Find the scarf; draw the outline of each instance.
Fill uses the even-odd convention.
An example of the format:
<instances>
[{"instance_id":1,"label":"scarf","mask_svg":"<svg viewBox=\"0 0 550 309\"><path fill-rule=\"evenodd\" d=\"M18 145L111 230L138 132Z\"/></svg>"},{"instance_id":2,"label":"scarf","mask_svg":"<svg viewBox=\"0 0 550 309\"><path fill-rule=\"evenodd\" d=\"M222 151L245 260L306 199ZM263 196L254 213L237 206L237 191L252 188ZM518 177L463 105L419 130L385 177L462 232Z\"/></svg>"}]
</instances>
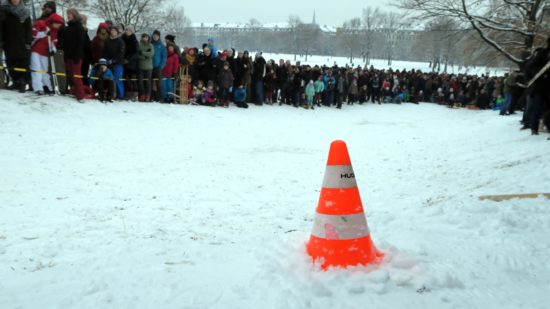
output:
<instances>
[{"instance_id":1,"label":"scarf","mask_svg":"<svg viewBox=\"0 0 550 309\"><path fill-rule=\"evenodd\" d=\"M190 65L194 65L195 61L195 55L186 54L185 59L186 57L186 59L189 64Z\"/></svg>"},{"instance_id":2,"label":"scarf","mask_svg":"<svg viewBox=\"0 0 550 309\"><path fill-rule=\"evenodd\" d=\"M9 1L10 0L6 0L3 4L7 11L8 12L17 17L21 23L24 23L30 16L30 12L22 3L17 6L12 5Z\"/></svg>"}]
</instances>

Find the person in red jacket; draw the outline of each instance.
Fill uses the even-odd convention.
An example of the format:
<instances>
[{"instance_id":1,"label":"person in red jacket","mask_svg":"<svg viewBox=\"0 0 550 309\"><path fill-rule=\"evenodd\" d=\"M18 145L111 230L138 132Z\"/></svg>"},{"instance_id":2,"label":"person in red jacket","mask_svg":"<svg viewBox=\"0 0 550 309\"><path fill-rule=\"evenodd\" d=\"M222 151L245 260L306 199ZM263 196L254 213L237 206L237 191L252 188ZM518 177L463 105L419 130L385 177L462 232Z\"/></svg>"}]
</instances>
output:
<instances>
[{"instance_id":1,"label":"person in red jacket","mask_svg":"<svg viewBox=\"0 0 550 309\"><path fill-rule=\"evenodd\" d=\"M174 81L177 77L179 70L180 63L179 61L179 57L174 48L174 45L168 45L167 50L167 58L165 67L162 69L161 73L163 77L163 85L162 90L163 94L164 102L169 103L174 103L174 98L173 94L174 92Z\"/></svg>"},{"instance_id":2,"label":"person in red jacket","mask_svg":"<svg viewBox=\"0 0 550 309\"><path fill-rule=\"evenodd\" d=\"M91 48L91 59L93 64L97 63L101 59L103 58L105 44L109 39L110 25L104 22L99 24L98 29L95 36L92 41Z\"/></svg>"},{"instance_id":3,"label":"person in red jacket","mask_svg":"<svg viewBox=\"0 0 550 309\"><path fill-rule=\"evenodd\" d=\"M36 94L41 95L45 93L52 93L54 90L52 86L49 74L48 73L49 57L56 53L56 48L58 31L64 23L64 19L59 15L53 12L48 19L42 20L38 20L34 25L32 30L33 40L31 48L31 59L30 66L31 70L32 86Z\"/></svg>"}]
</instances>

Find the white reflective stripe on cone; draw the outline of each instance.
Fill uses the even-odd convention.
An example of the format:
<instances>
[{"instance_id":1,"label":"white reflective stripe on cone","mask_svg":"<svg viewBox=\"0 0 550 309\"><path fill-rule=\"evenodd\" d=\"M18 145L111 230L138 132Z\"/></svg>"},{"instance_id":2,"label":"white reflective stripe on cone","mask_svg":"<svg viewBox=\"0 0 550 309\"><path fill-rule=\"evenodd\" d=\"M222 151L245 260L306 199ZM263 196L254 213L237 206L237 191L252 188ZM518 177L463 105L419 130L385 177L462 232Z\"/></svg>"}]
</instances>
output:
<instances>
[{"instance_id":1,"label":"white reflective stripe on cone","mask_svg":"<svg viewBox=\"0 0 550 309\"><path fill-rule=\"evenodd\" d=\"M348 240L360 238L368 236L370 234L364 213L361 213L353 215L327 215L317 213L312 233L312 235L321 238L331 240Z\"/></svg>"},{"instance_id":2,"label":"white reflective stripe on cone","mask_svg":"<svg viewBox=\"0 0 550 309\"><path fill-rule=\"evenodd\" d=\"M326 168L325 175L323 183L323 188L334 189L338 189L353 188L357 187L357 185L352 165L328 165Z\"/></svg>"}]
</instances>

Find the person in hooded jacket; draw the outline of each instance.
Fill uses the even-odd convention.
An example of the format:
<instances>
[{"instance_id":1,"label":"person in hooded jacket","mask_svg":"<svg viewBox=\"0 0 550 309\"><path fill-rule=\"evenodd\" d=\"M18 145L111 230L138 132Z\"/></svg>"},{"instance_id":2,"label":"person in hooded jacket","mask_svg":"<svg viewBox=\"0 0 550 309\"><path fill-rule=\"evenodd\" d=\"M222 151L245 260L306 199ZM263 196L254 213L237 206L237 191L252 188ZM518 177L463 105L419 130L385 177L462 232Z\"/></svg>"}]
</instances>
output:
<instances>
[{"instance_id":1,"label":"person in hooded jacket","mask_svg":"<svg viewBox=\"0 0 550 309\"><path fill-rule=\"evenodd\" d=\"M0 7L0 49L4 50L6 61L12 81L12 85L10 89L25 93L29 75L25 72L16 71L15 68L29 69L29 61L31 53L32 33L32 27L29 10L24 5L21 0L5 0Z\"/></svg>"},{"instance_id":2,"label":"person in hooded jacket","mask_svg":"<svg viewBox=\"0 0 550 309\"><path fill-rule=\"evenodd\" d=\"M37 20L33 26L33 41L31 49L31 63L30 63L32 83L33 89L36 94L41 95L45 93L49 94L54 92L49 74L44 74L48 71L50 56L55 55L58 31L63 24L64 26L64 19L59 15L54 13L46 20Z\"/></svg>"},{"instance_id":3,"label":"person in hooded jacket","mask_svg":"<svg viewBox=\"0 0 550 309\"><path fill-rule=\"evenodd\" d=\"M119 29L116 27L111 27L110 32L110 36L109 40L105 44L103 58L107 59L110 65L110 70L112 71L115 78L115 85L117 97L118 99L123 100L125 96L124 82L122 81L124 72L124 61L125 51L126 47L124 42L119 35Z\"/></svg>"},{"instance_id":4,"label":"person in hooded jacket","mask_svg":"<svg viewBox=\"0 0 550 309\"><path fill-rule=\"evenodd\" d=\"M109 39L109 32L110 28L107 23L104 22L99 24L96 34L92 41L91 46L91 59L92 63L96 63L103 58L105 44Z\"/></svg>"},{"instance_id":5,"label":"person in hooded jacket","mask_svg":"<svg viewBox=\"0 0 550 309\"><path fill-rule=\"evenodd\" d=\"M162 70L163 81L163 85L162 89L164 102L169 103L174 103L175 100L174 95L174 81L178 78L179 65L179 61L180 57L175 50L174 45L168 45L167 50L167 57L166 64Z\"/></svg>"},{"instance_id":6,"label":"person in hooded jacket","mask_svg":"<svg viewBox=\"0 0 550 309\"><path fill-rule=\"evenodd\" d=\"M150 42L150 38L147 33L143 33L139 45L139 49L138 53L139 57L139 73L138 77L139 99L140 102L150 102L151 97L152 79L151 81L153 66L153 59L155 51L153 46Z\"/></svg>"},{"instance_id":7,"label":"person in hooded jacket","mask_svg":"<svg viewBox=\"0 0 550 309\"><path fill-rule=\"evenodd\" d=\"M124 78L126 79L125 83L124 81L125 91L127 95L127 99L136 100L138 96L138 91L137 80L139 68L139 57L138 53L139 49L139 44L133 28L132 26L127 26L122 37L125 44L124 67Z\"/></svg>"},{"instance_id":8,"label":"person in hooded jacket","mask_svg":"<svg viewBox=\"0 0 550 309\"><path fill-rule=\"evenodd\" d=\"M155 89L154 96L154 100L161 102L163 101L163 96L162 98L163 90L162 74L161 71L165 67L167 58L167 51L165 46L161 40L161 34L159 30L154 30L152 37L152 44L154 48L153 65L153 69L152 73L153 83Z\"/></svg>"}]
</instances>

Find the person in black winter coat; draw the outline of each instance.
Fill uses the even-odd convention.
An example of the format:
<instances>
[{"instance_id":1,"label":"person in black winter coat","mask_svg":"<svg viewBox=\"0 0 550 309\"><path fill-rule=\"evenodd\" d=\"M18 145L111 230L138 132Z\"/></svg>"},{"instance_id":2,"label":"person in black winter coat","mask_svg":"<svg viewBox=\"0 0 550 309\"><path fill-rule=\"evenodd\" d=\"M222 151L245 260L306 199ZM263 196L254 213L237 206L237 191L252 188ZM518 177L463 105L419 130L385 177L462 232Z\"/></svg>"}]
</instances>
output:
<instances>
[{"instance_id":1,"label":"person in black winter coat","mask_svg":"<svg viewBox=\"0 0 550 309\"><path fill-rule=\"evenodd\" d=\"M110 68L114 75L115 79L115 83L117 95L117 98L122 100L125 97L124 84L122 80L124 71L123 67L125 58L125 44L123 40L119 37L119 29L115 27L111 27L110 32L110 38L105 44L103 54L104 52L104 58L108 60L110 64Z\"/></svg>"},{"instance_id":2,"label":"person in black winter coat","mask_svg":"<svg viewBox=\"0 0 550 309\"><path fill-rule=\"evenodd\" d=\"M288 71L289 69L287 65L283 59L280 59L279 64L279 65L276 70L277 82L277 87L280 91L281 93L279 97L278 96L278 101L282 103L284 100L284 93L288 86L286 84L288 81Z\"/></svg>"},{"instance_id":3,"label":"person in black winter coat","mask_svg":"<svg viewBox=\"0 0 550 309\"><path fill-rule=\"evenodd\" d=\"M0 7L0 49L4 49L6 61L13 84L9 89L18 90L25 93L27 82L28 84L30 74L26 72L20 72L13 70L16 68L29 69L31 51L32 35L32 27L29 10L24 5L21 0L10 0L2 3Z\"/></svg>"},{"instance_id":4,"label":"person in black winter coat","mask_svg":"<svg viewBox=\"0 0 550 309\"><path fill-rule=\"evenodd\" d=\"M203 51L198 57L197 64L197 68L200 81L201 79L206 86L210 80L213 83L217 81L217 75L216 69L214 65L214 59L212 58L211 49L206 46Z\"/></svg>"},{"instance_id":5,"label":"person in black winter coat","mask_svg":"<svg viewBox=\"0 0 550 309\"><path fill-rule=\"evenodd\" d=\"M84 51L82 61L81 72L83 76L88 76L90 69L90 65L92 65L92 51L91 53L92 47L91 40L88 33L87 22L87 16L81 14L81 23L84 29L85 36L84 43ZM90 86L88 78L83 79L83 85Z\"/></svg>"},{"instance_id":6,"label":"person in black winter coat","mask_svg":"<svg viewBox=\"0 0 550 309\"><path fill-rule=\"evenodd\" d=\"M550 97L550 90L548 90L548 86L550 83L550 71L546 70L526 91L527 99L527 108L525 112L526 116L525 126L531 128L532 135L539 135L539 123L544 113L544 107L545 101ZM527 62L526 69L526 80L529 81L533 79L543 68L550 60L550 35L547 40L547 46L544 48L537 48L532 58Z\"/></svg>"},{"instance_id":7,"label":"person in black winter coat","mask_svg":"<svg viewBox=\"0 0 550 309\"><path fill-rule=\"evenodd\" d=\"M138 90L137 83L137 77L139 69L139 62L138 64L139 56L139 44L133 28L132 26L127 26L123 35L122 34L122 39L125 45L124 66L125 90L128 95L130 99L136 98Z\"/></svg>"},{"instance_id":8,"label":"person in black winter coat","mask_svg":"<svg viewBox=\"0 0 550 309\"><path fill-rule=\"evenodd\" d=\"M256 53L254 62L253 66L252 81L255 97L255 103L258 105L263 105L264 101L264 78L266 74L266 62L261 53Z\"/></svg>"},{"instance_id":9,"label":"person in black winter coat","mask_svg":"<svg viewBox=\"0 0 550 309\"><path fill-rule=\"evenodd\" d=\"M58 48L64 52L64 57L66 72L68 76L68 80L71 86L74 95L79 102L84 99L84 94L82 78L74 76L76 75L81 75L82 61L84 54L86 34L81 22L81 17L77 10L72 8L67 11L67 18L68 22L65 28L60 29L58 36Z\"/></svg>"}]
</instances>

